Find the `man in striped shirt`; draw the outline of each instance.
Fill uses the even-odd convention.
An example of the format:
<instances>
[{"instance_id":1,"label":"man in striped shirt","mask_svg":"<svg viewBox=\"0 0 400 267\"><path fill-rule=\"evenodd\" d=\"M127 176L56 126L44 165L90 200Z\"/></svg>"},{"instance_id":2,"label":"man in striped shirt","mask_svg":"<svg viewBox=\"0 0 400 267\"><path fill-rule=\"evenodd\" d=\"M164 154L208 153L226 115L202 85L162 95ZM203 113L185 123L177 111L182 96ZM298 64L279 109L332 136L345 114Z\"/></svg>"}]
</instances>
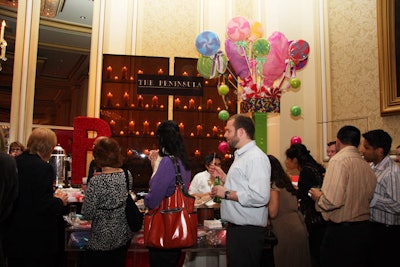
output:
<instances>
[{"instance_id":1,"label":"man in striped shirt","mask_svg":"<svg viewBox=\"0 0 400 267\"><path fill-rule=\"evenodd\" d=\"M377 184L373 198L370 204L371 210L371 217L374 241L373 255L375 260L375 266L388 266L397 260L398 256L398 249L391 244L397 244L400 239L400 166L395 163L389 156L392 143L392 138L388 133L380 129L365 132L362 136L364 137L362 151L365 159L369 162L377 177Z\"/></svg>"}]
</instances>

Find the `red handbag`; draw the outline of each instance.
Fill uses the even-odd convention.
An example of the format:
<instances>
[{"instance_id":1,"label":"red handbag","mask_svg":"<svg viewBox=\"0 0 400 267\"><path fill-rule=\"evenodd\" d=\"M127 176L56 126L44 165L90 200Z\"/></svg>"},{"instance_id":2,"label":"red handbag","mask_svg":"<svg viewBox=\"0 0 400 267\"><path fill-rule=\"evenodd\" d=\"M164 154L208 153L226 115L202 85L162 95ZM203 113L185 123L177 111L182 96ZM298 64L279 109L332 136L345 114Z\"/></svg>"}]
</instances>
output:
<instances>
[{"instance_id":1,"label":"red handbag","mask_svg":"<svg viewBox=\"0 0 400 267\"><path fill-rule=\"evenodd\" d=\"M185 189L181 175L180 168L175 157L169 156L174 163L176 171L176 187L175 192L171 196L164 198L158 207L151 210L144 215L144 246L165 249L169 249L191 247L197 243L197 226L198 222L197 217L197 213L194 207L195 198L189 195Z\"/></svg>"}]
</instances>

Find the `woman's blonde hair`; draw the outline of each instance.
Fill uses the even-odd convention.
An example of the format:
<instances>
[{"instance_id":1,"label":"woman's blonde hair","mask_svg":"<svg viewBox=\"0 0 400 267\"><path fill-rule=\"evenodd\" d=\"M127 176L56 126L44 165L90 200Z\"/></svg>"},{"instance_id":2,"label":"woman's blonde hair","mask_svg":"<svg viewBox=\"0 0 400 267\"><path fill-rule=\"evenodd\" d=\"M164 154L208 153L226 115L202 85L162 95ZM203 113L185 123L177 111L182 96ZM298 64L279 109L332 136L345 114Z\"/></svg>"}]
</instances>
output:
<instances>
[{"instance_id":1,"label":"woman's blonde hair","mask_svg":"<svg viewBox=\"0 0 400 267\"><path fill-rule=\"evenodd\" d=\"M32 132L28 140L27 145L27 151L28 149L31 154L40 154L50 156L54 148L57 144L57 137L55 133L51 130L46 128L37 128L32 131Z\"/></svg>"}]
</instances>

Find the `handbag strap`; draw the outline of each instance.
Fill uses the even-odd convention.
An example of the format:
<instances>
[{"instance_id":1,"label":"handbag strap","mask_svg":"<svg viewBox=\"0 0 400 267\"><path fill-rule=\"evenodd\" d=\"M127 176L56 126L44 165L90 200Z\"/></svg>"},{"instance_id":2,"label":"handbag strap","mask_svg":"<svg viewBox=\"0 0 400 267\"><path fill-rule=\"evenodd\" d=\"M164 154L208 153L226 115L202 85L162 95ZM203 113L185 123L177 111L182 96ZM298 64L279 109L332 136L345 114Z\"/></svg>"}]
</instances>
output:
<instances>
[{"instance_id":1,"label":"handbag strap","mask_svg":"<svg viewBox=\"0 0 400 267\"><path fill-rule=\"evenodd\" d=\"M178 163L177 159L172 155L168 155L173 162L175 167L176 175L176 186L178 186L178 187L183 194L185 196L191 198L195 198L189 194L184 185L184 184L181 172L180 166Z\"/></svg>"},{"instance_id":2,"label":"handbag strap","mask_svg":"<svg viewBox=\"0 0 400 267\"><path fill-rule=\"evenodd\" d=\"M130 192L129 183L129 177L128 172L125 168L124 171L126 183L127 192L129 193Z\"/></svg>"},{"instance_id":3,"label":"handbag strap","mask_svg":"<svg viewBox=\"0 0 400 267\"><path fill-rule=\"evenodd\" d=\"M170 159L171 159L174 164L176 175L176 185L180 185L178 186L184 185L184 183L182 177L180 166L177 161L176 158L172 155L168 155Z\"/></svg>"}]
</instances>

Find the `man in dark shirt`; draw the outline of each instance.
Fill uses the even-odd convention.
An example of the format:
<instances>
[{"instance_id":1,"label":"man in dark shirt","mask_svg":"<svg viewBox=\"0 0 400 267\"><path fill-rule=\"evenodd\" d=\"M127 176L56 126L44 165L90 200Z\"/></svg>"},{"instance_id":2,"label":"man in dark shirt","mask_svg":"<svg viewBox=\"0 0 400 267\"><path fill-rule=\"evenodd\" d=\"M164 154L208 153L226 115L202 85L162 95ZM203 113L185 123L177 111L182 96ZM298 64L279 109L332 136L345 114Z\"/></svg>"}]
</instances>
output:
<instances>
[{"instance_id":1,"label":"man in dark shirt","mask_svg":"<svg viewBox=\"0 0 400 267\"><path fill-rule=\"evenodd\" d=\"M2 242L3 236L4 226L4 222L10 213L14 202L17 197L18 193L18 184L17 169L16 164L13 158L5 153L5 142L2 130L0 130L0 267L5 266L3 248Z\"/></svg>"}]
</instances>

